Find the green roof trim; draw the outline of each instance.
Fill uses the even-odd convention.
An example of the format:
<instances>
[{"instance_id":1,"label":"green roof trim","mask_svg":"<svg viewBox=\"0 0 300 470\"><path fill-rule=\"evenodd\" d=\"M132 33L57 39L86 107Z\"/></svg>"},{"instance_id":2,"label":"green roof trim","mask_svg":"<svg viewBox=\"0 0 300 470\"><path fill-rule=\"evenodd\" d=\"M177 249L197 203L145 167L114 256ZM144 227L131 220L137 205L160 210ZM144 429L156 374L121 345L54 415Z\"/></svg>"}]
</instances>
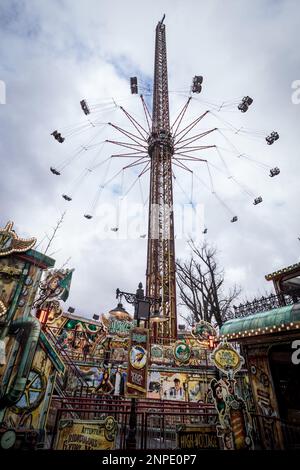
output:
<instances>
[{"instance_id":1,"label":"green roof trim","mask_svg":"<svg viewBox=\"0 0 300 470\"><path fill-rule=\"evenodd\" d=\"M251 330L255 330L268 328L279 327L282 325L286 326L293 322L297 323L300 322L300 303L292 305L286 306L259 313L246 317L229 320L221 327L220 336L227 336L238 333L251 332Z\"/></svg>"},{"instance_id":2,"label":"green roof trim","mask_svg":"<svg viewBox=\"0 0 300 470\"><path fill-rule=\"evenodd\" d=\"M44 264L48 267L54 267L55 263L55 260L52 258L40 252L33 249L30 249L23 253L24 254L33 258L34 260Z\"/></svg>"}]
</instances>

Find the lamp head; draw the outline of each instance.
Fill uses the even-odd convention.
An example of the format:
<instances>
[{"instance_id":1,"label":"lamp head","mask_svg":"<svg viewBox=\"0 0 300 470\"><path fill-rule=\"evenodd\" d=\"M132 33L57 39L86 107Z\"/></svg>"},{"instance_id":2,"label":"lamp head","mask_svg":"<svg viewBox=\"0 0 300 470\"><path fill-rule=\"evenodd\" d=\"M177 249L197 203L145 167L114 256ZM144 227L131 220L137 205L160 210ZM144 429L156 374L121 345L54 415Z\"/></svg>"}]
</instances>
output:
<instances>
[{"instance_id":1,"label":"lamp head","mask_svg":"<svg viewBox=\"0 0 300 470\"><path fill-rule=\"evenodd\" d=\"M157 310L152 313L151 312L150 318L150 322L155 323L160 323L164 322L168 320L169 319L163 316L159 314L161 313Z\"/></svg>"},{"instance_id":2,"label":"lamp head","mask_svg":"<svg viewBox=\"0 0 300 470\"><path fill-rule=\"evenodd\" d=\"M116 318L120 320L131 320L131 318L130 314L126 311L121 302L119 302L116 308L113 309L109 311L109 315Z\"/></svg>"}]
</instances>

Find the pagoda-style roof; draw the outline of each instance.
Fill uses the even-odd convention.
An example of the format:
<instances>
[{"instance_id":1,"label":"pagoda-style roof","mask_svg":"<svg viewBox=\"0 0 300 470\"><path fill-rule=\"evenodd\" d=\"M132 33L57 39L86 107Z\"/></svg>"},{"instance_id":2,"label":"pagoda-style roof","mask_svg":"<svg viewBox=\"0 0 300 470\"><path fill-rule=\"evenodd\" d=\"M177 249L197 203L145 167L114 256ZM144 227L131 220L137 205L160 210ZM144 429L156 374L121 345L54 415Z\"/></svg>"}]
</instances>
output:
<instances>
[{"instance_id":1,"label":"pagoda-style roof","mask_svg":"<svg viewBox=\"0 0 300 470\"><path fill-rule=\"evenodd\" d=\"M298 271L300 272L300 263L295 263L297 264L294 264L276 271L265 276L265 279L269 281L270 280L274 280L279 278L287 274L291 274Z\"/></svg>"},{"instance_id":2,"label":"pagoda-style roof","mask_svg":"<svg viewBox=\"0 0 300 470\"><path fill-rule=\"evenodd\" d=\"M4 228L0 228L0 257L6 257L13 254L18 257L25 260L30 262L38 266L43 269L49 268L54 266L55 260L50 257L35 250L33 248L37 241L35 237L27 238L23 238L19 237L13 228L15 224L11 221L6 224Z\"/></svg>"},{"instance_id":3,"label":"pagoda-style roof","mask_svg":"<svg viewBox=\"0 0 300 470\"><path fill-rule=\"evenodd\" d=\"M4 228L0 228L0 256L5 256L9 255L13 253L20 253L25 252L30 249L34 246L36 242L36 238L32 237L32 238L25 239L18 236L13 228L14 222L8 222Z\"/></svg>"},{"instance_id":4,"label":"pagoda-style roof","mask_svg":"<svg viewBox=\"0 0 300 470\"><path fill-rule=\"evenodd\" d=\"M222 327L220 331L220 337L229 339L230 340L238 340L249 337L254 337L269 334L278 334L278 332L285 332L291 330L300 330L300 303L286 306L267 311L256 313L253 315L241 318L237 318L227 321Z\"/></svg>"}]
</instances>

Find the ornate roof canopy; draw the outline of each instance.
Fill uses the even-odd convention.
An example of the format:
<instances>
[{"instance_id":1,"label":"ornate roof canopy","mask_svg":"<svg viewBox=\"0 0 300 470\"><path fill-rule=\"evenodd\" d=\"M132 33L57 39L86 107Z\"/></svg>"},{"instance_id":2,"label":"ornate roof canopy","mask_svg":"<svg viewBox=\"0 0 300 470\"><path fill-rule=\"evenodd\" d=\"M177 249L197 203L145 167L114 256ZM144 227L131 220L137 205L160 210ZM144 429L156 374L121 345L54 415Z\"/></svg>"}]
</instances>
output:
<instances>
[{"instance_id":1,"label":"ornate roof canopy","mask_svg":"<svg viewBox=\"0 0 300 470\"><path fill-rule=\"evenodd\" d=\"M8 222L4 228L0 230L0 257L9 255L15 252L19 253L26 252L34 246L36 242L36 238L32 238L26 239L20 238L13 229L13 222Z\"/></svg>"},{"instance_id":2,"label":"ornate roof canopy","mask_svg":"<svg viewBox=\"0 0 300 470\"><path fill-rule=\"evenodd\" d=\"M294 264L276 271L265 276L265 279L269 281L270 280L274 280L279 278L287 274L291 274L295 272L300 271L300 263L295 263L297 264Z\"/></svg>"}]
</instances>

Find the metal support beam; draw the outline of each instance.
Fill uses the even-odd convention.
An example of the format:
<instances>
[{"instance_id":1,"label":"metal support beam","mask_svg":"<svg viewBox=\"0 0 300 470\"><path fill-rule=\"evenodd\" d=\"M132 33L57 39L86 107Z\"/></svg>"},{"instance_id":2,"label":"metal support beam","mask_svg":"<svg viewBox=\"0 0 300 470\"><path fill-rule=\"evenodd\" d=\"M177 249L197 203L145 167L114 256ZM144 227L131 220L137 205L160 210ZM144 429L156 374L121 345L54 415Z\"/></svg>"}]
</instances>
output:
<instances>
[{"instance_id":1,"label":"metal support beam","mask_svg":"<svg viewBox=\"0 0 300 470\"><path fill-rule=\"evenodd\" d=\"M156 298L162 297L162 315L169 320L159 325L157 337L162 339L166 337L175 339L177 334L176 295L174 227L172 173L173 140L170 129L169 110L168 83L165 26L162 21L157 24L156 31L154 77L153 100L152 130L148 141L149 145L148 150L151 161L150 174L149 218L148 235L147 272L146 292L148 296Z\"/></svg>"}]
</instances>

